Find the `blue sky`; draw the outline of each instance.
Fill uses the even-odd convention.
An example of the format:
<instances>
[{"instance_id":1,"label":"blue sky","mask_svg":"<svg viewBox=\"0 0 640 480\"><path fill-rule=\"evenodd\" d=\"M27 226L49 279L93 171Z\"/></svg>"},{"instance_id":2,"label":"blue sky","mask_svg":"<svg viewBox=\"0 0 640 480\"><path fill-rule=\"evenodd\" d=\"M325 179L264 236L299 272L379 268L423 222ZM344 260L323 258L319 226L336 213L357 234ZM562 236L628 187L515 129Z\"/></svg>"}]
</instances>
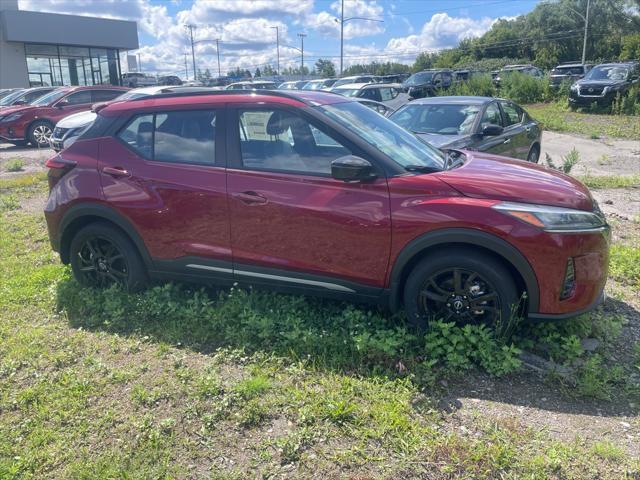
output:
<instances>
[{"instance_id":1,"label":"blue sky","mask_svg":"<svg viewBox=\"0 0 640 480\"><path fill-rule=\"evenodd\" d=\"M185 74L184 53L190 50L185 24L195 24L196 56L198 69L209 68L214 76L218 70L214 38L220 39L221 73L238 66L252 70L267 65L276 66L276 27L280 34L280 67L300 65L300 39L297 33L305 33L305 65L311 67L317 58L329 58L338 66L340 50L339 32L340 0L19 0L20 9L137 20L141 48L139 52L143 70L148 72ZM410 64L420 51L433 51L456 45L460 39L482 35L498 18L510 18L531 11L539 0L345 0L345 18L364 17L382 21L351 20L345 23L345 65L374 61L397 61ZM190 56L188 74L192 77Z\"/></svg>"}]
</instances>

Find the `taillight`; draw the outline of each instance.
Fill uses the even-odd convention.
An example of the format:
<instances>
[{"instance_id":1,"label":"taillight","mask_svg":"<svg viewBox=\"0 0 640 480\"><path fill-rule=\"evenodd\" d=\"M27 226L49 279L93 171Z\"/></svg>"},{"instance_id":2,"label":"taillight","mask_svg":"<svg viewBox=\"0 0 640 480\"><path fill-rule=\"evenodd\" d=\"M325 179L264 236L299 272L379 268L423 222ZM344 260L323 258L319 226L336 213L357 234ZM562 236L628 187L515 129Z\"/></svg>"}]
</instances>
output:
<instances>
[{"instance_id":1,"label":"taillight","mask_svg":"<svg viewBox=\"0 0 640 480\"><path fill-rule=\"evenodd\" d=\"M48 169L48 182L50 191L58 183L60 179L75 167L77 162L65 159L59 154L45 161L45 165Z\"/></svg>"},{"instance_id":2,"label":"taillight","mask_svg":"<svg viewBox=\"0 0 640 480\"><path fill-rule=\"evenodd\" d=\"M567 263L560 298L560 300L564 300L570 297L574 292L576 284L575 279L575 271L573 258L569 257Z\"/></svg>"}]
</instances>

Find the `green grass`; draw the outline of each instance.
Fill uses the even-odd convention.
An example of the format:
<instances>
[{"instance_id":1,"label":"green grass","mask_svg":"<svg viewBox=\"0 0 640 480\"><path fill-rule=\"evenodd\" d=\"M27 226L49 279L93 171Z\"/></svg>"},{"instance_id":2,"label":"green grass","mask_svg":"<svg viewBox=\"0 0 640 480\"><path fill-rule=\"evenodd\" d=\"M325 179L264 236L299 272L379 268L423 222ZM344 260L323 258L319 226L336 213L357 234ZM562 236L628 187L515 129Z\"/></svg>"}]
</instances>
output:
<instances>
[{"instance_id":1,"label":"green grass","mask_svg":"<svg viewBox=\"0 0 640 480\"><path fill-rule=\"evenodd\" d=\"M594 189L628 188L634 186L640 186L640 175L625 175L602 176L584 175L577 178L588 187Z\"/></svg>"},{"instance_id":2,"label":"green grass","mask_svg":"<svg viewBox=\"0 0 640 480\"><path fill-rule=\"evenodd\" d=\"M613 115L572 112L562 101L552 103L526 105L526 109L532 117L543 124L543 128L547 130L580 134L592 138L610 137L637 140L640 136L640 116L634 115Z\"/></svg>"},{"instance_id":3,"label":"green grass","mask_svg":"<svg viewBox=\"0 0 640 480\"><path fill-rule=\"evenodd\" d=\"M4 166L6 171L9 172L17 172L22 171L25 164L24 160L23 160L19 158L13 158L6 161Z\"/></svg>"},{"instance_id":4,"label":"green grass","mask_svg":"<svg viewBox=\"0 0 640 480\"><path fill-rule=\"evenodd\" d=\"M510 344L497 342L490 332L439 324L430 339L420 338L405 329L401 321L352 305L256 292L203 290L185 286L161 285L136 295L80 288L50 249L42 215L25 213L18 208L0 215L0 478L176 478L331 477L342 471L354 478L587 478L618 478L639 468L633 459L621 455L617 445L559 441L515 421L492 416L454 419L440 409L436 379L467 369L488 369L499 375L512 370ZM614 327L606 318L585 318L552 327L538 326L537 336L557 334L560 342L572 335L594 335L604 340ZM44 187L43 178L0 184L3 195L40 195ZM592 377L585 377L586 388L592 388ZM581 354L567 347L572 358ZM458 428L463 421L467 434Z\"/></svg>"},{"instance_id":5,"label":"green grass","mask_svg":"<svg viewBox=\"0 0 640 480\"><path fill-rule=\"evenodd\" d=\"M640 288L640 246L624 245L618 245L614 244L611 248L610 269L610 275L617 280L632 286Z\"/></svg>"}]
</instances>

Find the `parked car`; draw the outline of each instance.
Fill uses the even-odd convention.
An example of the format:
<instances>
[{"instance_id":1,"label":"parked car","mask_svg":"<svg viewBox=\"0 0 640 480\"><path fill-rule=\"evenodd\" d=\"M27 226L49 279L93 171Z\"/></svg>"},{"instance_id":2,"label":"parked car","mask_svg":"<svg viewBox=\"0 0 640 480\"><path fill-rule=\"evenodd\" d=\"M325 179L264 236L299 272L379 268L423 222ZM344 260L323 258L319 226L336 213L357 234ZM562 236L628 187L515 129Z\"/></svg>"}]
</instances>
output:
<instances>
[{"instance_id":1,"label":"parked car","mask_svg":"<svg viewBox=\"0 0 640 480\"><path fill-rule=\"evenodd\" d=\"M367 75L357 75L344 77L339 79L333 84L332 89L339 87L346 84L359 83L375 83L378 81L378 77L371 75L365 74Z\"/></svg>"},{"instance_id":2,"label":"parked car","mask_svg":"<svg viewBox=\"0 0 640 480\"><path fill-rule=\"evenodd\" d=\"M50 193L45 212L51 244L82 285L105 286L116 283L134 291L143 288L151 278L187 280L228 285L267 287L299 294L314 294L379 303L396 312L403 304L411 323L424 328L430 318L461 322L495 322L507 319L522 297L521 312L533 319L562 319L591 310L601 301L607 273L609 226L587 188L575 179L552 169L478 152L442 152L370 109L349 98L323 92L227 91L192 95L170 94L111 104L100 110L92 127L73 146L48 160Z\"/></svg>"},{"instance_id":3,"label":"parked car","mask_svg":"<svg viewBox=\"0 0 640 480\"><path fill-rule=\"evenodd\" d=\"M541 149L541 129L537 122L531 118L523 108L508 100L485 97L442 96L416 100L399 109L388 118L422 138L430 144L441 149L456 149L475 150L528 161L534 163L538 162Z\"/></svg>"},{"instance_id":4,"label":"parked car","mask_svg":"<svg viewBox=\"0 0 640 480\"><path fill-rule=\"evenodd\" d=\"M24 89L21 88L12 88L8 89L0 89L0 101L9 95L15 94L15 93Z\"/></svg>"},{"instance_id":5,"label":"parked car","mask_svg":"<svg viewBox=\"0 0 640 480\"><path fill-rule=\"evenodd\" d=\"M364 105L370 108L384 116L390 116L394 111L394 109L380 102L375 101L364 98L355 98L355 100Z\"/></svg>"},{"instance_id":6,"label":"parked car","mask_svg":"<svg viewBox=\"0 0 640 480\"><path fill-rule=\"evenodd\" d=\"M384 75L380 77L380 82L383 83L399 83L401 84L408 79L411 75L410 73L398 73L400 74L396 74Z\"/></svg>"},{"instance_id":7,"label":"parked car","mask_svg":"<svg viewBox=\"0 0 640 480\"><path fill-rule=\"evenodd\" d=\"M153 86L158 84L157 79L153 76L142 73L136 72L126 73L122 74L121 81L122 79L122 85L132 88L136 88L148 86Z\"/></svg>"},{"instance_id":8,"label":"parked car","mask_svg":"<svg viewBox=\"0 0 640 480\"><path fill-rule=\"evenodd\" d=\"M110 86L73 87L61 87L40 98L28 105L13 106L0 111L0 140L19 145L30 143L34 146L45 148L49 146L49 142L55 125L58 121L72 113L88 109L94 103L108 101L120 95L128 89L124 87Z\"/></svg>"},{"instance_id":9,"label":"parked car","mask_svg":"<svg viewBox=\"0 0 640 480\"><path fill-rule=\"evenodd\" d=\"M290 81L284 82L279 85L278 85L277 89L282 90L300 90L304 88L308 82L308 81L304 80L302 81Z\"/></svg>"},{"instance_id":10,"label":"parked car","mask_svg":"<svg viewBox=\"0 0 640 480\"><path fill-rule=\"evenodd\" d=\"M261 89L273 90L277 89L277 83L270 81L242 81L233 83L225 87L226 90L263 90Z\"/></svg>"},{"instance_id":11,"label":"parked car","mask_svg":"<svg viewBox=\"0 0 640 480\"><path fill-rule=\"evenodd\" d=\"M438 90L446 90L453 84L453 72L448 69L432 69L415 73L404 82L403 86L411 98L421 98L435 96Z\"/></svg>"},{"instance_id":12,"label":"parked car","mask_svg":"<svg viewBox=\"0 0 640 480\"><path fill-rule=\"evenodd\" d=\"M33 88L21 89L5 97L0 102L0 112L1 112L13 106L27 105L41 97L53 91L57 87L37 87Z\"/></svg>"},{"instance_id":13,"label":"parked car","mask_svg":"<svg viewBox=\"0 0 640 480\"><path fill-rule=\"evenodd\" d=\"M56 124L50 139L50 144L54 151L58 152L72 145L85 130L89 128L94 121L97 115L95 111L102 104L92 105L90 110L82 111L63 118ZM207 91L208 89L204 87L168 86L155 86L129 90L109 101L111 102L132 100L162 93L179 92L183 93L192 92Z\"/></svg>"},{"instance_id":14,"label":"parked car","mask_svg":"<svg viewBox=\"0 0 640 480\"><path fill-rule=\"evenodd\" d=\"M550 87L559 87L564 82L572 83L584 77L593 66L592 64L582 64L578 62L570 62L561 64L552 69L550 73Z\"/></svg>"},{"instance_id":15,"label":"parked car","mask_svg":"<svg viewBox=\"0 0 640 480\"><path fill-rule=\"evenodd\" d=\"M311 80L306 83L302 88L304 90L330 90L337 81L337 78L329 78L327 79L323 79Z\"/></svg>"},{"instance_id":16,"label":"parked car","mask_svg":"<svg viewBox=\"0 0 640 480\"><path fill-rule=\"evenodd\" d=\"M377 83L373 84L353 83L355 84L346 84L332 89L332 92L346 96L367 99L382 103L395 110L409 101L411 98L404 90L401 84L381 84Z\"/></svg>"},{"instance_id":17,"label":"parked car","mask_svg":"<svg viewBox=\"0 0 640 480\"><path fill-rule=\"evenodd\" d=\"M179 86L183 84L182 80L177 76L173 75L170 75L166 76L162 76L158 77L158 85L177 86Z\"/></svg>"},{"instance_id":18,"label":"parked car","mask_svg":"<svg viewBox=\"0 0 640 480\"><path fill-rule=\"evenodd\" d=\"M571 86L569 98L569 103L570 107L587 106L596 103L601 106L609 106L618 95L625 95L632 85L637 84L640 80L640 62L621 62L602 64L593 68L585 75L583 79L577 81Z\"/></svg>"},{"instance_id":19,"label":"parked car","mask_svg":"<svg viewBox=\"0 0 640 480\"><path fill-rule=\"evenodd\" d=\"M529 64L524 65L507 65L501 69L495 72L492 72L492 76L494 84L499 87L503 78L511 73L518 72L522 74L531 76L535 78L543 78L544 74L541 69Z\"/></svg>"}]
</instances>

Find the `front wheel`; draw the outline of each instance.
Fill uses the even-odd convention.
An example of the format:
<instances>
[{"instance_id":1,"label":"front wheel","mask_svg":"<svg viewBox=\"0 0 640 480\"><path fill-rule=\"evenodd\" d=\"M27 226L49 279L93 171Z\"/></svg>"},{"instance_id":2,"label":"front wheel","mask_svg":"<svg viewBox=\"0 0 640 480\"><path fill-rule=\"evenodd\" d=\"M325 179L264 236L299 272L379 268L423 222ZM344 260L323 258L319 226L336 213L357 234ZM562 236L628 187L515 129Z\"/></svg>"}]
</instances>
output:
<instances>
[{"instance_id":1,"label":"front wheel","mask_svg":"<svg viewBox=\"0 0 640 480\"><path fill-rule=\"evenodd\" d=\"M410 325L422 330L426 329L430 320L439 320L463 324L470 323L483 323L491 326L510 318L518 301L517 289L509 271L497 260L490 256L459 249L450 249L445 252L426 256L411 272L405 285L404 294L405 309Z\"/></svg>"},{"instance_id":2,"label":"front wheel","mask_svg":"<svg viewBox=\"0 0 640 480\"><path fill-rule=\"evenodd\" d=\"M70 246L70 256L72 269L74 276L78 282L85 286L105 288L115 284L119 285L129 291L138 291L144 288L147 282L147 273L143 262L137 249L130 239L118 229L106 223L98 222L89 225L81 229L74 237Z\"/></svg>"},{"instance_id":3,"label":"front wheel","mask_svg":"<svg viewBox=\"0 0 640 480\"><path fill-rule=\"evenodd\" d=\"M53 127L49 122L45 121L35 121L30 127L28 133L28 139L31 144L36 147L41 148L50 148L50 141L53 131Z\"/></svg>"}]
</instances>

